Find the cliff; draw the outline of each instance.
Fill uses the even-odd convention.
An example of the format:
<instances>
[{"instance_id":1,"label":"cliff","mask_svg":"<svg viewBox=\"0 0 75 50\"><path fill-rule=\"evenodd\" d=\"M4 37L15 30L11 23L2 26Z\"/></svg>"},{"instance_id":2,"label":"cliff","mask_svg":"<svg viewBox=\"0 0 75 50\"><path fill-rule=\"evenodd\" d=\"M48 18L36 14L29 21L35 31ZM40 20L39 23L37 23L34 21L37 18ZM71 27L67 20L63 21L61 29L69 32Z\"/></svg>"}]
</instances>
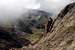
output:
<instances>
[{"instance_id":1,"label":"cliff","mask_svg":"<svg viewBox=\"0 0 75 50\"><path fill-rule=\"evenodd\" d=\"M57 18L55 19L53 27L51 32L48 33L46 37L41 39L37 46L34 48L37 50L75 50L75 3L72 3L68 5L59 13Z\"/></svg>"}]
</instances>

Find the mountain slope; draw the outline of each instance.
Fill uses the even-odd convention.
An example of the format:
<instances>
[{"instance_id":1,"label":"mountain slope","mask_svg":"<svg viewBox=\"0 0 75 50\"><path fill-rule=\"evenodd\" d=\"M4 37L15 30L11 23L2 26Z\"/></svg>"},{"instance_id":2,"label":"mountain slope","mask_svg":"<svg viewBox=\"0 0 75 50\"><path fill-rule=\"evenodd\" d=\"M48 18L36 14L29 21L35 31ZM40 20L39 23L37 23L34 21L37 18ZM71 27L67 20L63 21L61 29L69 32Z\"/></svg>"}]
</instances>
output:
<instances>
[{"instance_id":1,"label":"mountain slope","mask_svg":"<svg viewBox=\"0 0 75 50\"><path fill-rule=\"evenodd\" d=\"M28 32L32 31L33 28L37 28L38 27L43 26L43 25L51 14L50 14L47 12L39 10L29 10L29 11L24 13L21 17L22 18L17 19L17 21L15 25L16 25L18 29L22 30L27 33L30 33ZM23 26L23 27L22 28L22 26ZM27 30L27 28L28 28L28 29ZM28 31L29 30L31 31Z\"/></svg>"},{"instance_id":2,"label":"mountain slope","mask_svg":"<svg viewBox=\"0 0 75 50\"><path fill-rule=\"evenodd\" d=\"M37 26L43 25L43 23L45 23L46 20L46 21L48 16L50 16L50 14L46 12L40 10L29 10L27 13L27 14L22 14L21 18L19 19L14 20L15 22L11 22L8 24L8 23L4 23L4 24L0 25L0 34L2 34L0 35L0 50L4 49L4 50L6 50L6 49L10 49L10 48L20 48L24 46L31 44L31 41L30 40L33 40L34 41L34 39L37 39L35 41L37 41L40 37L43 34L39 32L43 32L40 29L37 29ZM38 31L32 32L33 28L36 28ZM26 33L35 33L35 34L30 34L30 35L28 35ZM26 36L25 35L27 35L29 39L26 39ZM21 37L21 35L24 35ZM31 37L32 39L30 39ZM9 39L11 39L10 41ZM18 22L20 22L18 23ZM4 30L2 31L2 30ZM35 36L35 35L37 35ZM23 37L23 36L25 36ZM5 49L5 48L7 48ZM28 16L27 16L28 15ZM40 27L41 28L41 27ZM39 31L40 30L40 31ZM36 32L36 33L35 32ZM39 34L38 33L39 33ZM31 35L31 36L30 35ZM34 39L33 39L34 38Z\"/></svg>"},{"instance_id":3,"label":"mountain slope","mask_svg":"<svg viewBox=\"0 0 75 50\"><path fill-rule=\"evenodd\" d=\"M67 5L59 14L57 18L55 20L53 28L51 32L49 33L48 34L44 39L43 37L35 48L37 49L35 50L75 50L75 3L70 3L72 4Z\"/></svg>"}]
</instances>

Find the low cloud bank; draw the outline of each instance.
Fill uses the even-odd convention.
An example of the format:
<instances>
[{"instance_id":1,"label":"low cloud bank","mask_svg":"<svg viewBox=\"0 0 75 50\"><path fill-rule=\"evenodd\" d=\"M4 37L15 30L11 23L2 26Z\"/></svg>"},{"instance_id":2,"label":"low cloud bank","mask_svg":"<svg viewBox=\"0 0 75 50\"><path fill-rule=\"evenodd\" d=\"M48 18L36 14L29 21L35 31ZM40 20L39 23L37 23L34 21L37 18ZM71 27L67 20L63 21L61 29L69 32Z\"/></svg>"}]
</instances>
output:
<instances>
[{"instance_id":1,"label":"low cloud bank","mask_svg":"<svg viewBox=\"0 0 75 50\"><path fill-rule=\"evenodd\" d=\"M46 11L50 13L53 13L53 15L57 15L60 11L62 9L68 4L72 2L74 2L74 0L0 0L0 23L4 23L2 22L6 23L6 21L13 21L17 18L21 17L21 15L27 11L29 10L27 9L37 9Z\"/></svg>"}]
</instances>

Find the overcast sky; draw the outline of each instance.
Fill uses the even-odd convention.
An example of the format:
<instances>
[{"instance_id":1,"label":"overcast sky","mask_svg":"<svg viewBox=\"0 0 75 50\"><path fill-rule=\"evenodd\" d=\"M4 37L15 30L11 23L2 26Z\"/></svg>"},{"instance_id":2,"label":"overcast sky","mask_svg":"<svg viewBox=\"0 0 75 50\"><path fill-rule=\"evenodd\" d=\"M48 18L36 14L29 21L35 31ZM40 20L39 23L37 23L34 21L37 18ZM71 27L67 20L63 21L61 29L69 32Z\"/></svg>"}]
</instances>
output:
<instances>
[{"instance_id":1,"label":"overcast sky","mask_svg":"<svg viewBox=\"0 0 75 50\"><path fill-rule=\"evenodd\" d=\"M28 10L26 9L39 9L50 12L54 14L56 14L63 8L68 4L72 2L71 0L0 0L0 20L4 21L2 20L9 20L7 19L12 20L16 18L20 16L18 15L21 15L23 13L25 13L23 12Z\"/></svg>"}]
</instances>

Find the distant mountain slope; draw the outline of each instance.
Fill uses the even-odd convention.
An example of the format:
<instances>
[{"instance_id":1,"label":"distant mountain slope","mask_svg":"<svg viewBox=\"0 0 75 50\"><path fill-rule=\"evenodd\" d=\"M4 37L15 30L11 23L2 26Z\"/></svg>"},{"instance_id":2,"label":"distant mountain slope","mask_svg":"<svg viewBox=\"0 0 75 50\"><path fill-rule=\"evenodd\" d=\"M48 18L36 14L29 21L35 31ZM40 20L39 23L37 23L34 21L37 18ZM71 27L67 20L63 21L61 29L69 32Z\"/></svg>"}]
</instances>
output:
<instances>
[{"instance_id":1,"label":"distant mountain slope","mask_svg":"<svg viewBox=\"0 0 75 50\"><path fill-rule=\"evenodd\" d=\"M21 15L20 14L20 18L18 18L11 22L12 21L8 21L2 24L0 24L0 27L4 27L8 28L11 27L15 27L17 29L15 30L22 31L23 31L27 33L32 33L32 29L35 28L43 28L44 27L43 24L47 21L48 17L49 17L53 14L40 10L30 9L29 10Z\"/></svg>"},{"instance_id":2,"label":"distant mountain slope","mask_svg":"<svg viewBox=\"0 0 75 50\"><path fill-rule=\"evenodd\" d=\"M21 18L15 20L15 22L12 22L8 24L9 23L3 23L6 25L0 25L0 50L6 50L7 48L7 50L11 48L20 48L24 46L28 46L30 43L31 45L31 43L30 39L29 39L24 38L26 37L22 38L19 36L21 33L21 36L23 32L23 34L28 33L32 34L33 32L32 33L33 28L37 28L36 29L38 28L36 27L43 28L39 26L43 26L43 25L49 16L50 14L46 12L37 10L29 10L27 13L26 15L26 13L22 15L21 14ZM38 36L38 35L37 34L37 36Z\"/></svg>"},{"instance_id":3,"label":"distant mountain slope","mask_svg":"<svg viewBox=\"0 0 75 50\"><path fill-rule=\"evenodd\" d=\"M51 15L50 13L40 10L30 10L26 12L24 12L26 13L22 15L21 18L17 19L17 21L15 25L16 25L19 30L23 31L28 33L32 31L33 28L41 28L45 26L43 26L46 21L47 21L48 17L52 16ZM30 30L30 31L29 32L29 30Z\"/></svg>"}]
</instances>

